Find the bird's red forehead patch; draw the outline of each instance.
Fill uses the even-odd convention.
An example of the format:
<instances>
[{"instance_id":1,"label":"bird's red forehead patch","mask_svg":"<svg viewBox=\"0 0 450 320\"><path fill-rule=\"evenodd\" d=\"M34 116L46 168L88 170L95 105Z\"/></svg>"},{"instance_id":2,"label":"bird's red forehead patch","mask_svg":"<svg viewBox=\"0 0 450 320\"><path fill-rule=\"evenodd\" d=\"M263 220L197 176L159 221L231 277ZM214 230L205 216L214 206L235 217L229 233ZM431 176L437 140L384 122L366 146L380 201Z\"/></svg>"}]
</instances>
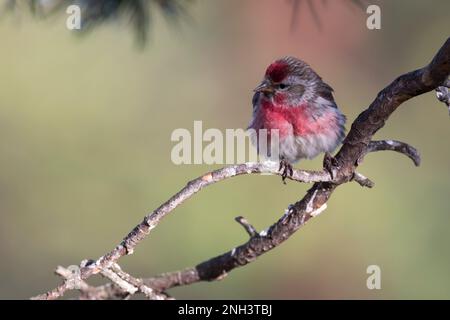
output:
<instances>
[{"instance_id":1,"label":"bird's red forehead patch","mask_svg":"<svg viewBox=\"0 0 450 320\"><path fill-rule=\"evenodd\" d=\"M266 76L270 78L271 80L275 82L279 82L285 79L289 72L289 64L283 61L276 61L269 65L269 66L266 71Z\"/></svg>"}]
</instances>

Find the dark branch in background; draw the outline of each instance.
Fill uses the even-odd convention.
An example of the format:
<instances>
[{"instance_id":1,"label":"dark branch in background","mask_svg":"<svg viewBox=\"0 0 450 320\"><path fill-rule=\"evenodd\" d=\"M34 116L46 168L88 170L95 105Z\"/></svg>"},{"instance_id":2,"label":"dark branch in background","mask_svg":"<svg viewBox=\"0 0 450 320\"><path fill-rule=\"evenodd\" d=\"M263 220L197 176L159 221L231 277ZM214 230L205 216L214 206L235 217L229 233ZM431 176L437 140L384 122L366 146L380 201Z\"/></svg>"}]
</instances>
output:
<instances>
[{"instance_id":1,"label":"dark branch in background","mask_svg":"<svg viewBox=\"0 0 450 320\"><path fill-rule=\"evenodd\" d=\"M138 43L145 44L148 37L148 33L152 16L155 11L161 12L167 20L172 23L176 23L180 18L188 16L186 8L194 1L190 0L26 0L25 2L30 10L35 16L43 18L59 13L64 13L67 7L74 4L80 6L82 14L81 18L82 26L81 31L84 33L89 31L101 24L111 22L117 20L127 20L132 26L135 32ZM11 11L18 10L22 8L16 0L7 0L3 9L5 11Z\"/></svg>"},{"instance_id":2,"label":"dark branch in background","mask_svg":"<svg viewBox=\"0 0 450 320\"><path fill-rule=\"evenodd\" d=\"M318 215L326 208L328 199L339 185L355 180L362 185L370 185L370 181L355 171L366 155L371 152L389 150L399 152L408 156L417 166L421 161L416 149L404 143L392 140L372 141L373 136L385 123L388 118L403 102L443 85L450 73L450 37L427 66L400 76L380 92L370 106L357 117L333 162L333 179L327 171L313 171L295 170L292 180L303 182L315 182L303 198L289 207L279 220L267 229L258 233L248 221L241 217L237 218L238 223L243 226L250 238L247 242L225 253L203 262L194 267L179 271L166 273L147 279L137 279L123 272L116 262L123 256L134 252L135 247L160 223L162 218L174 210L177 206L208 185L239 175L254 173L267 173L278 174L278 164L256 163L249 163L226 167L209 173L188 183L186 187L149 215L127 235L121 243L110 252L96 260L86 261L80 264L80 270L69 277L63 276L64 282L56 288L34 298L39 299L53 299L61 297L68 290L78 289L81 293L81 298L104 298L107 293L112 294L106 298L126 297L139 292L151 299L164 299L169 297L165 291L176 286L186 285L201 281L210 281L223 279L231 270L246 265L268 251L278 246L287 239L310 219ZM99 287L91 287L84 281L95 274L102 274L113 282Z\"/></svg>"}]
</instances>

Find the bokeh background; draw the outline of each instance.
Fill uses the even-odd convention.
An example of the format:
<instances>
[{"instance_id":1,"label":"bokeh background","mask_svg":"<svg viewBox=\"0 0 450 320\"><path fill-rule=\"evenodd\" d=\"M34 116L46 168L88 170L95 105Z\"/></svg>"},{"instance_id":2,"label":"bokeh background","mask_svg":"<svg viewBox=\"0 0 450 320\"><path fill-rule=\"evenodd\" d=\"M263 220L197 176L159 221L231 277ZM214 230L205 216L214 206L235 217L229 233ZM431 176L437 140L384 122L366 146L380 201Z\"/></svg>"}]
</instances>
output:
<instances>
[{"instance_id":1,"label":"bokeh background","mask_svg":"<svg viewBox=\"0 0 450 320\"><path fill-rule=\"evenodd\" d=\"M65 27L65 11L43 20L24 10L2 13L0 25L0 298L26 298L53 288L60 280L52 272L57 265L73 265L86 258L95 258L109 251L147 214L184 186L187 181L219 166L195 165L175 166L170 159L172 131L177 128L192 129L194 120L202 120L204 128L246 128L251 114L251 91L262 77L265 67L275 58L290 54L306 60L336 90L335 100L351 122L374 98L378 92L398 75L425 65L449 36L450 1L375 1L381 6L382 29L373 31L366 29L366 12L346 1L316 1L321 22L320 29L307 7L299 11L295 27L291 27L292 3L280 0L212 1L198 0L188 5L188 17L173 23L156 10L152 16L147 42L142 45L135 40L134 31L124 23L107 22L80 36ZM377 182L374 190L363 189L356 184L345 184L334 193L324 214L309 223L284 244L246 267L233 271L224 281L198 284L170 290L176 298L324 299L345 298L403 299L410 298L450 298L450 205L449 201L450 179L450 120L447 109L430 93L409 101L396 111L376 137L407 141L419 149L423 159L419 169L400 154L386 152L369 155L358 170ZM219 183L202 191L169 215L136 250L134 255L122 258L121 265L130 274L145 277L194 265L246 241L248 236L233 219L242 214L260 230L278 219L286 207L302 197L309 186L296 183L281 184L279 176L243 176ZM368 290L366 268L372 264L380 265L382 273L382 290ZM321 168L321 159L299 163L301 168L316 169Z\"/></svg>"}]
</instances>

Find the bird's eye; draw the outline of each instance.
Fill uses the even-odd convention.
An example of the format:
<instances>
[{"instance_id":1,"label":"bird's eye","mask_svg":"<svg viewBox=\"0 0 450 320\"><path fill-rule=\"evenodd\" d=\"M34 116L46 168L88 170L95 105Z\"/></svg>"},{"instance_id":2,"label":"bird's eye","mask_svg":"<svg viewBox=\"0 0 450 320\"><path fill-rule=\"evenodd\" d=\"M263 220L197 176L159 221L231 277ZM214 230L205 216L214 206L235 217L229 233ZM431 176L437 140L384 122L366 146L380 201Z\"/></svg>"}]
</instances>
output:
<instances>
[{"instance_id":1,"label":"bird's eye","mask_svg":"<svg viewBox=\"0 0 450 320\"><path fill-rule=\"evenodd\" d=\"M282 90L287 88L288 87L287 84L281 83L277 86L280 87L278 88Z\"/></svg>"}]
</instances>

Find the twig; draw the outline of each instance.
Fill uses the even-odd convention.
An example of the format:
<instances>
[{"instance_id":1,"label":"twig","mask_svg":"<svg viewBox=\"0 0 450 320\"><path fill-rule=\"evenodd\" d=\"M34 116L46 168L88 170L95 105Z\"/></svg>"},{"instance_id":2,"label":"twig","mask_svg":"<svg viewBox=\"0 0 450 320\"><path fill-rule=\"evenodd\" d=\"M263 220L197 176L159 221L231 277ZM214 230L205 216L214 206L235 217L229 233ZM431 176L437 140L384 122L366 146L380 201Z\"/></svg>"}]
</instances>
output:
<instances>
[{"instance_id":1,"label":"twig","mask_svg":"<svg viewBox=\"0 0 450 320\"><path fill-rule=\"evenodd\" d=\"M53 299L58 298L58 294L63 290L80 290L80 300L94 300L117 299L125 299L131 295L128 292L124 291L113 283L109 283L105 285L97 287L91 286L79 278L79 266L71 269L58 266L55 271L56 274L60 276L65 280L64 283L52 291L42 295L37 296L31 299L43 300L41 299Z\"/></svg>"},{"instance_id":2,"label":"twig","mask_svg":"<svg viewBox=\"0 0 450 320\"><path fill-rule=\"evenodd\" d=\"M407 156L414 162L415 166L420 166L421 158L418 150L412 146L406 143L400 141L394 140L382 140L378 141L371 141L365 152L364 153L364 157L367 153L381 151L395 151ZM362 161L360 156L359 163Z\"/></svg>"},{"instance_id":3,"label":"twig","mask_svg":"<svg viewBox=\"0 0 450 320\"><path fill-rule=\"evenodd\" d=\"M139 289L138 287L123 279L114 271L112 269L105 269L101 271L102 275L110 280L124 291L130 295L134 295Z\"/></svg>"},{"instance_id":4,"label":"twig","mask_svg":"<svg viewBox=\"0 0 450 320\"><path fill-rule=\"evenodd\" d=\"M168 295L156 292L151 288L145 285L141 279L138 279L123 271L120 266L115 262L110 269L102 271L102 274L106 276L125 291L132 295L137 292L141 292L148 298L154 300L166 300L169 298Z\"/></svg>"},{"instance_id":5,"label":"twig","mask_svg":"<svg viewBox=\"0 0 450 320\"><path fill-rule=\"evenodd\" d=\"M256 230L244 217L240 216L238 217L236 217L235 220L236 221L243 227L250 237L256 236L257 235L257 231Z\"/></svg>"},{"instance_id":6,"label":"twig","mask_svg":"<svg viewBox=\"0 0 450 320\"><path fill-rule=\"evenodd\" d=\"M373 188L375 184L374 183L373 181L361 174L357 172L355 172L352 179L360 184L361 186L369 188Z\"/></svg>"}]
</instances>

